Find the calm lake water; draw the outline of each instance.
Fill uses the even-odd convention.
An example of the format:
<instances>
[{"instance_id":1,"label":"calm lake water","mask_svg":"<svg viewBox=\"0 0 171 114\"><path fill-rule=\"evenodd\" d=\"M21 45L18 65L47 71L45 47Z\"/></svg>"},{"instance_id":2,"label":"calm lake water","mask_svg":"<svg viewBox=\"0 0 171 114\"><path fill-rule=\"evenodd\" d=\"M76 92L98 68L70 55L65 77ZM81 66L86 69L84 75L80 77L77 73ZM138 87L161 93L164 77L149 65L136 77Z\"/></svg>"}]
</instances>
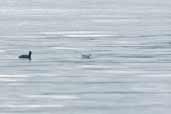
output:
<instances>
[{"instance_id":1,"label":"calm lake water","mask_svg":"<svg viewBox=\"0 0 171 114\"><path fill-rule=\"evenodd\" d=\"M171 0L91 0L64 0L60 1L54 0L38 0L34 1L28 0L0 0L0 76L0 114L170 114L171 110L171 18ZM25 53L27 54L29 50L33 51L32 61L26 60L19 60L18 56ZM82 59L81 54L92 54L92 59Z\"/></svg>"}]
</instances>

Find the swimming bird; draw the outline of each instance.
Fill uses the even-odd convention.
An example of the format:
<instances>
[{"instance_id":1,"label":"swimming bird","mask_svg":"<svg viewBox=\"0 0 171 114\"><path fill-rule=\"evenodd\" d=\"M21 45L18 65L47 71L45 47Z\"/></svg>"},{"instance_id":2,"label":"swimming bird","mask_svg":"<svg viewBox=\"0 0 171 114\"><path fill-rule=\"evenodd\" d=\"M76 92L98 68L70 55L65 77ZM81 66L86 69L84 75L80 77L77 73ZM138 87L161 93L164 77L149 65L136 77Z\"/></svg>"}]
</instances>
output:
<instances>
[{"instance_id":1,"label":"swimming bird","mask_svg":"<svg viewBox=\"0 0 171 114\"><path fill-rule=\"evenodd\" d=\"M20 55L19 58L23 59L21 58L26 59L27 59L31 60L32 50L31 52L30 50L28 55Z\"/></svg>"},{"instance_id":2,"label":"swimming bird","mask_svg":"<svg viewBox=\"0 0 171 114\"><path fill-rule=\"evenodd\" d=\"M85 59L90 59L92 55L90 54L82 54L82 58Z\"/></svg>"}]
</instances>

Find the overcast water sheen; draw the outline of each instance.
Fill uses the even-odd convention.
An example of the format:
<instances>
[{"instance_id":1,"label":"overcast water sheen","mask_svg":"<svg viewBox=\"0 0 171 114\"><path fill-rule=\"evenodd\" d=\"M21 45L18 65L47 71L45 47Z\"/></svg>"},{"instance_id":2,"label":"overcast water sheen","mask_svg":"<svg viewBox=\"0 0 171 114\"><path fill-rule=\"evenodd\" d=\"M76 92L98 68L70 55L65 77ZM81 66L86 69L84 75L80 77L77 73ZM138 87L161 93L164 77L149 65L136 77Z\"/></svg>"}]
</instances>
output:
<instances>
[{"instance_id":1,"label":"overcast water sheen","mask_svg":"<svg viewBox=\"0 0 171 114\"><path fill-rule=\"evenodd\" d=\"M31 0L0 0L0 92L0 114L170 114L171 110L171 18L171 0ZM20 54L27 54L30 49L33 52L32 61L27 60L17 59ZM82 59L81 54L92 54L91 59Z\"/></svg>"}]
</instances>

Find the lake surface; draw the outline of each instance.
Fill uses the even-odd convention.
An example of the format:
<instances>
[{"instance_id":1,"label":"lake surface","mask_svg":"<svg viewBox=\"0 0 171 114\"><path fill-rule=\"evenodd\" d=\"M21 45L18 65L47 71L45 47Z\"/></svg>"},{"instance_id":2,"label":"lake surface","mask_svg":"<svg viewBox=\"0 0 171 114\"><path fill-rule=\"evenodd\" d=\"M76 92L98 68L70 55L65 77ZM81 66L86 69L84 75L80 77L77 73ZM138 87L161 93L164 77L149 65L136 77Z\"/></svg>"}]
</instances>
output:
<instances>
[{"instance_id":1,"label":"lake surface","mask_svg":"<svg viewBox=\"0 0 171 114\"><path fill-rule=\"evenodd\" d=\"M0 63L0 114L170 114L171 110L171 18L171 0L161 0L96 0L92 1L84 0L64 0L60 1L54 0L0 0ZM25 53L27 54L29 50L33 51L32 61L26 60L19 60L18 56ZM81 54L92 54L92 59L85 59L81 58Z\"/></svg>"}]
</instances>

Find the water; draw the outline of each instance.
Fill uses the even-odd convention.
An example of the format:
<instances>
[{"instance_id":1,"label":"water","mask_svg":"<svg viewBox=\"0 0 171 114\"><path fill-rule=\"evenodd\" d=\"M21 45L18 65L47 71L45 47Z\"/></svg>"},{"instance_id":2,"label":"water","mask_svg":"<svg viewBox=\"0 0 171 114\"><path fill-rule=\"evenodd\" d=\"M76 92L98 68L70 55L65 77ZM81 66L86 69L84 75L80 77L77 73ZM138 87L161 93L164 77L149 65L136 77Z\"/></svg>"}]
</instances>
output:
<instances>
[{"instance_id":1,"label":"water","mask_svg":"<svg viewBox=\"0 0 171 114\"><path fill-rule=\"evenodd\" d=\"M51 0L42 0L32 1L24 0L20 1L14 0L1 0L0 9L0 76L0 113L5 114L98 114L169 114L171 107L170 99L171 95L171 35L171 20L170 11L171 1L167 0L163 1L159 0L146 0L142 1L132 0L96 0L92 1L76 0L65 0L61 1ZM26 53L30 50L33 51L32 61L26 60L19 60L18 57L21 54ZM82 59L81 54L92 54L92 59Z\"/></svg>"}]
</instances>

